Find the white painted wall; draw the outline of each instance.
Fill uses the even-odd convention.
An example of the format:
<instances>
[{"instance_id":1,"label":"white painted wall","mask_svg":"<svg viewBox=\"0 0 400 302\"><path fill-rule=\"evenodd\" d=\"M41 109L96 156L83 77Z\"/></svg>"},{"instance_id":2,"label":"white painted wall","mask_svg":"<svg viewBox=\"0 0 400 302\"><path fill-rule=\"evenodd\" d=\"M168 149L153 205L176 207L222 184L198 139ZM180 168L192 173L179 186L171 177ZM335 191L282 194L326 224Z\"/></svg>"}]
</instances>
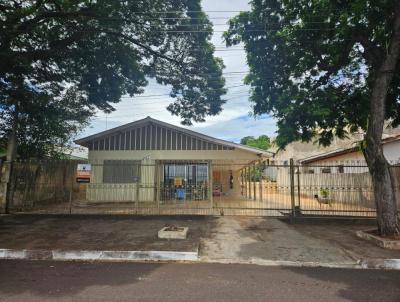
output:
<instances>
[{"instance_id":1,"label":"white painted wall","mask_svg":"<svg viewBox=\"0 0 400 302\"><path fill-rule=\"evenodd\" d=\"M394 163L400 163L400 140L396 141L395 141L387 143L383 145L384 154L387 160Z\"/></svg>"}]
</instances>

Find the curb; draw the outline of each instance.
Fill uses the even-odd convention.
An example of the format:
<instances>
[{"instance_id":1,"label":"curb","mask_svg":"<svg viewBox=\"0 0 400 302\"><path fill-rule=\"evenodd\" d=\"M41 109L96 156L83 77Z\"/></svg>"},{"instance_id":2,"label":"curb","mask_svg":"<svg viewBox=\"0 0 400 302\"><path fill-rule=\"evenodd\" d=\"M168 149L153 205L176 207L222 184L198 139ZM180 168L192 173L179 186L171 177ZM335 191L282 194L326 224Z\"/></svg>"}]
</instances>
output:
<instances>
[{"instance_id":1,"label":"curb","mask_svg":"<svg viewBox=\"0 0 400 302\"><path fill-rule=\"evenodd\" d=\"M65 261L104 261L151 262L187 262L208 263L231 264L250 264L262 266L287 267L307 267L314 268L318 267L329 268L356 269L375 269L400 270L400 259L364 259L352 262L311 262L278 260L269 260L257 258L245 259L212 259L205 257L199 257L198 251L194 252L162 251L107 251L85 250L70 251L50 250L31 250L25 249L21 250L13 249L0 249L0 260L42 260Z\"/></svg>"},{"instance_id":2,"label":"curb","mask_svg":"<svg viewBox=\"0 0 400 302\"><path fill-rule=\"evenodd\" d=\"M396 270L400 270L400 259L365 259L359 260L352 262L306 262L298 261L276 260L269 260L256 258L248 259L249 260L243 259L216 259L200 258L200 262L205 263L237 264L251 264L263 266L271 266L294 267L308 267L313 268L317 267L330 268L353 269L375 269Z\"/></svg>"},{"instance_id":3,"label":"curb","mask_svg":"<svg viewBox=\"0 0 400 302\"><path fill-rule=\"evenodd\" d=\"M161 251L93 251L89 250L71 251L49 250L27 250L5 249L0 249L0 259L31 260L45 260L66 261L70 260L91 261L198 261L198 251L194 252Z\"/></svg>"},{"instance_id":4,"label":"curb","mask_svg":"<svg viewBox=\"0 0 400 302\"><path fill-rule=\"evenodd\" d=\"M200 259L200 262L205 263L210 263L233 264L250 264L262 266L289 267L308 267L313 268L317 267L332 268L361 269L367 267L362 267L359 262L350 262L346 263L346 262L341 263L335 262L311 262L280 260L275 260L257 259L259 258L246 260L242 259L238 260L232 259L208 259L202 258L204 259Z\"/></svg>"},{"instance_id":5,"label":"curb","mask_svg":"<svg viewBox=\"0 0 400 302\"><path fill-rule=\"evenodd\" d=\"M381 269L396 270L400 270L400 259L365 259L360 262L361 267L367 269Z\"/></svg>"}]
</instances>

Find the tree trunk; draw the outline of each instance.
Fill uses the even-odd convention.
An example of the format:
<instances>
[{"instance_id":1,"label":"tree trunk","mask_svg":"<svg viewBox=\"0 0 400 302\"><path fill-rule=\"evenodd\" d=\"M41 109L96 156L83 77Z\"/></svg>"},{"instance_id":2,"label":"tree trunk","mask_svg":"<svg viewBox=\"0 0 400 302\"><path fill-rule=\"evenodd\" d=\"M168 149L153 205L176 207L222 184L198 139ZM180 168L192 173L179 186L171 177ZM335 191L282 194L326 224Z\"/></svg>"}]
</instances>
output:
<instances>
[{"instance_id":1,"label":"tree trunk","mask_svg":"<svg viewBox=\"0 0 400 302\"><path fill-rule=\"evenodd\" d=\"M383 236L396 236L400 235L400 230L397 211L397 205L395 191L395 180L390 170L390 166L383 156L382 147L381 145L378 152L372 159L369 155L365 155L372 177L374 197L377 211L377 221L379 233ZM368 144L364 154L368 154L368 149L372 149L374 147L368 148Z\"/></svg>"},{"instance_id":2,"label":"tree trunk","mask_svg":"<svg viewBox=\"0 0 400 302\"><path fill-rule=\"evenodd\" d=\"M3 165L2 169L3 169L2 173L1 185L3 193L0 202L0 213L9 213L10 202L12 194L11 189L11 183L13 164L16 156L17 142L18 115L17 106L14 113L14 119L12 124L12 128L10 134L8 138L7 149L6 160Z\"/></svg>"},{"instance_id":3,"label":"tree trunk","mask_svg":"<svg viewBox=\"0 0 400 302\"><path fill-rule=\"evenodd\" d=\"M368 127L365 139L366 145L364 151L365 158L372 176L374 196L377 212L377 217L378 229L381 235L386 236L393 236L400 235L400 230L397 212L397 207L395 191L395 180L390 170L389 164L385 158L383 152L383 148L381 143L385 118L386 99L388 90L399 59L400 47L400 3L396 6L393 33L386 56L376 73L370 100L370 113L368 121Z\"/></svg>"}]
</instances>

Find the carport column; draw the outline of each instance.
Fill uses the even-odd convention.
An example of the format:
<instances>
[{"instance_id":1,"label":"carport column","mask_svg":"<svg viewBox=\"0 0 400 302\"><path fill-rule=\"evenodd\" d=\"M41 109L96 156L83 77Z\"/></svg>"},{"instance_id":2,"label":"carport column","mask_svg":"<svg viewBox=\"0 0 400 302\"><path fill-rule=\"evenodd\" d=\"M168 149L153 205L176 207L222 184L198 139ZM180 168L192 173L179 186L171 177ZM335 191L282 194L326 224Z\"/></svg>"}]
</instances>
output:
<instances>
[{"instance_id":1,"label":"carport column","mask_svg":"<svg viewBox=\"0 0 400 302\"><path fill-rule=\"evenodd\" d=\"M243 173L243 169L240 170L241 182L241 194L243 197L244 193L244 180Z\"/></svg>"},{"instance_id":2,"label":"carport column","mask_svg":"<svg viewBox=\"0 0 400 302\"><path fill-rule=\"evenodd\" d=\"M248 172L247 168L249 167L245 167L244 169L245 181L246 194L245 197L248 198L249 191L248 182Z\"/></svg>"},{"instance_id":3,"label":"carport column","mask_svg":"<svg viewBox=\"0 0 400 302\"><path fill-rule=\"evenodd\" d=\"M292 157L290 160L290 185L291 201L292 215L293 217L296 215L295 210L295 194L294 190L295 186L294 181L294 162Z\"/></svg>"},{"instance_id":4,"label":"carport column","mask_svg":"<svg viewBox=\"0 0 400 302\"><path fill-rule=\"evenodd\" d=\"M243 182L243 195L245 198L247 194L246 181L246 172L245 168L242 168Z\"/></svg>"},{"instance_id":5,"label":"carport column","mask_svg":"<svg viewBox=\"0 0 400 302\"><path fill-rule=\"evenodd\" d=\"M261 173L259 181L259 201L262 201L263 199L263 182L262 184L264 169L265 171L265 165L264 167L265 162L261 161L259 163L259 168L261 169Z\"/></svg>"},{"instance_id":6,"label":"carport column","mask_svg":"<svg viewBox=\"0 0 400 302\"><path fill-rule=\"evenodd\" d=\"M256 200L256 177L255 179L256 173L256 165L257 164L253 163L253 199Z\"/></svg>"},{"instance_id":7,"label":"carport column","mask_svg":"<svg viewBox=\"0 0 400 302\"><path fill-rule=\"evenodd\" d=\"M248 189L248 194L247 198L250 199L251 199L252 190L251 183L251 169L249 165L247 168L247 169Z\"/></svg>"},{"instance_id":8,"label":"carport column","mask_svg":"<svg viewBox=\"0 0 400 302\"><path fill-rule=\"evenodd\" d=\"M210 208L213 208L213 173L212 160L208 161L208 170L209 186L208 191L210 203Z\"/></svg>"}]
</instances>

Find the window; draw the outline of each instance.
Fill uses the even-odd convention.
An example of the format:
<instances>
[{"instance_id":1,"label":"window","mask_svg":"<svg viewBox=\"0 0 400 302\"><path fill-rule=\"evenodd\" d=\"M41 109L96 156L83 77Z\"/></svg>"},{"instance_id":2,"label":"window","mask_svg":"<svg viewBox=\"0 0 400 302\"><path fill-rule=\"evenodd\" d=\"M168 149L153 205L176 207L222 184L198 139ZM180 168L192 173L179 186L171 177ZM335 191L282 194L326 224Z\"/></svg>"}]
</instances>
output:
<instances>
[{"instance_id":1,"label":"window","mask_svg":"<svg viewBox=\"0 0 400 302\"><path fill-rule=\"evenodd\" d=\"M208 168L207 163L165 163L164 166L164 183L167 185L174 185L174 181L176 177L180 177L182 179L183 185L200 185L206 183L208 180Z\"/></svg>"},{"instance_id":2,"label":"window","mask_svg":"<svg viewBox=\"0 0 400 302\"><path fill-rule=\"evenodd\" d=\"M326 174L331 173L331 168L329 167L325 167L321 169L321 173L328 173Z\"/></svg>"},{"instance_id":3,"label":"window","mask_svg":"<svg viewBox=\"0 0 400 302\"><path fill-rule=\"evenodd\" d=\"M139 178L139 166L140 162L132 160L105 160L103 168L103 183L133 183L138 182Z\"/></svg>"}]
</instances>

